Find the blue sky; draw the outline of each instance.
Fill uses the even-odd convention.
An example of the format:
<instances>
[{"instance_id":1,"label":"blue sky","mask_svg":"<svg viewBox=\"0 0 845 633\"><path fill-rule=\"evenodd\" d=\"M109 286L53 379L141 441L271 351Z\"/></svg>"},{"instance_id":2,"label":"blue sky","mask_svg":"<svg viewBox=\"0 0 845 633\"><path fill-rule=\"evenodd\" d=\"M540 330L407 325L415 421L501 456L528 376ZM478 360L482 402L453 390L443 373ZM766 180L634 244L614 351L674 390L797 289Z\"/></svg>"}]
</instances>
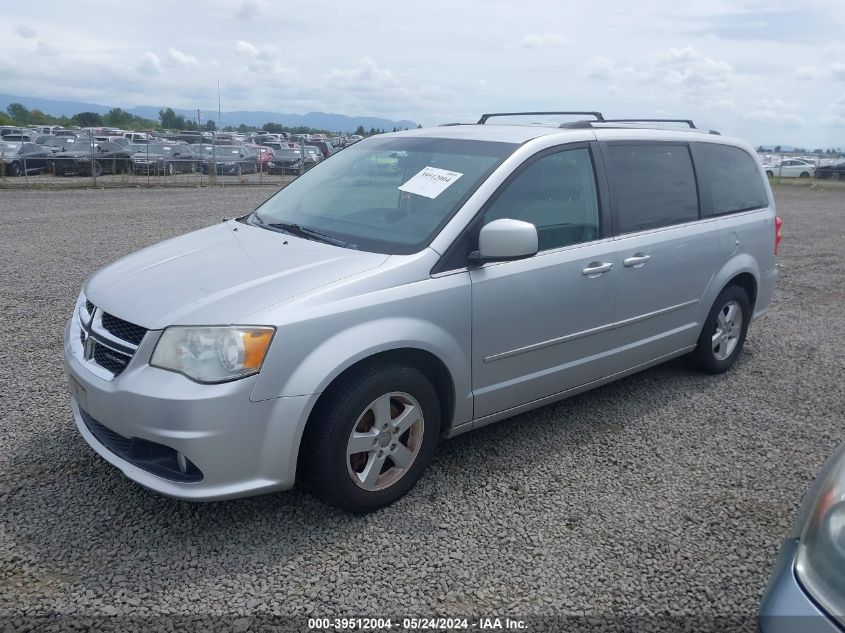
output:
<instances>
[{"instance_id":1,"label":"blue sky","mask_svg":"<svg viewBox=\"0 0 845 633\"><path fill-rule=\"evenodd\" d=\"M497 0L453 2L434 0L393 3L311 0L306 3L283 3L266 0L204 0L201 4L147 0L123 10L121 3L78 0L56 12L54 2L33 1L5 6L0 25L0 93L96 102L127 107L146 105L217 109L217 80L222 84L223 110L320 111L414 119L426 125L475 119L480 112L513 109L599 109L607 115L694 118L698 124L759 143L776 143L814 147L845 146L845 1L809 0L802 2L608 0L599 4L528 0L518 3Z\"/></svg>"}]
</instances>

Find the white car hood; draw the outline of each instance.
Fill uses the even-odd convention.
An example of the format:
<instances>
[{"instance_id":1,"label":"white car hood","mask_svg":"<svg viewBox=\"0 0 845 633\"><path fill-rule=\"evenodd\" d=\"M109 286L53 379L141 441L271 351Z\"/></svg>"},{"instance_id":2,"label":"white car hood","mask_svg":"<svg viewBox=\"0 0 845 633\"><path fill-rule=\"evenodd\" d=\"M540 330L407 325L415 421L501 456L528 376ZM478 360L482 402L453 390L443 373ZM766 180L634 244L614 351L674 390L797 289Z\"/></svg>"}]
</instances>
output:
<instances>
[{"instance_id":1,"label":"white car hood","mask_svg":"<svg viewBox=\"0 0 845 633\"><path fill-rule=\"evenodd\" d=\"M148 247L121 259L95 273L85 285L85 297L106 312L149 329L161 329L170 325L199 325L230 324L263 308L317 288L380 266L388 259L388 255L362 252L308 240L231 220Z\"/></svg>"}]
</instances>

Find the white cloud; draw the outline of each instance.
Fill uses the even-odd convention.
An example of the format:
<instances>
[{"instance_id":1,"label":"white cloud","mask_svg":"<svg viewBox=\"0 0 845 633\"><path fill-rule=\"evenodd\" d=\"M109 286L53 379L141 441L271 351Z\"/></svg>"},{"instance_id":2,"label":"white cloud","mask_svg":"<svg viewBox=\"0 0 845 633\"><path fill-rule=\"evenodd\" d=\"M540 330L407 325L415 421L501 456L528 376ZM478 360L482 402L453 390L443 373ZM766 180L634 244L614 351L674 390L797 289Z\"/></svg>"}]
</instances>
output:
<instances>
[{"instance_id":1,"label":"white cloud","mask_svg":"<svg viewBox=\"0 0 845 633\"><path fill-rule=\"evenodd\" d=\"M28 26L23 24L19 24L15 26L15 30L16 34L22 38L27 39L35 39L36 35L35 30Z\"/></svg>"},{"instance_id":2,"label":"white cloud","mask_svg":"<svg viewBox=\"0 0 845 633\"><path fill-rule=\"evenodd\" d=\"M194 56L185 53L175 48L169 47L167 57L171 62L184 67L199 66L199 60Z\"/></svg>"},{"instance_id":3,"label":"white cloud","mask_svg":"<svg viewBox=\"0 0 845 633\"><path fill-rule=\"evenodd\" d=\"M160 60L156 54L150 51L147 51L142 54L136 69L143 75L156 75L161 74L163 70L161 64Z\"/></svg>"},{"instance_id":4,"label":"white cloud","mask_svg":"<svg viewBox=\"0 0 845 633\"><path fill-rule=\"evenodd\" d=\"M826 108L821 120L827 126L838 128L845 128L845 94L843 94L836 99Z\"/></svg>"},{"instance_id":5,"label":"white cloud","mask_svg":"<svg viewBox=\"0 0 845 633\"><path fill-rule=\"evenodd\" d=\"M746 120L766 124L775 124L790 127L801 127L806 125L805 119L794 112L794 106L787 104L783 99L760 99L750 103L748 108L744 108L742 112L742 117Z\"/></svg>"},{"instance_id":6,"label":"white cloud","mask_svg":"<svg viewBox=\"0 0 845 633\"><path fill-rule=\"evenodd\" d=\"M246 21L264 17L269 13L270 5L264 0L242 0L235 11L235 15L239 20Z\"/></svg>"},{"instance_id":7,"label":"white cloud","mask_svg":"<svg viewBox=\"0 0 845 633\"><path fill-rule=\"evenodd\" d=\"M331 69L324 76L327 81L331 82L340 89L358 92L369 92L381 90L394 90L400 87L397 79L393 73L389 70L379 67L373 59L366 57L358 59L355 67L351 69Z\"/></svg>"},{"instance_id":8,"label":"white cloud","mask_svg":"<svg viewBox=\"0 0 845 633\"><path fill-rule=\"evenodd\" d=\"M793 77L801 81L810 81L824 78L826 75L825 71L813 65L808 65L797 68L793 73Z\"/></svg>"},{"instance_id":9,"label":"white cloud","mask_svg":"<svg viewBox=\"0 0 845 633\"><path fill-rule=\"evenodd\" d=\"M845 81L845 64L838 61L823 68L813 65L803 66L796 69L793 73L793 77L801 81L828 80L841 81Z\"/></svg>"},{"instance_id":10,"label":"white cloud","mask_svg":"<svg viewBox=\"0 0 845 633\"><path fill-rule=\"evenodd\" d=\"M563 38L560 34L551 33L539 34L531 33L524 36L519 43L520 48L534 49L543 47L559 45L563 42Z\"/></svg>"}]
</instances>

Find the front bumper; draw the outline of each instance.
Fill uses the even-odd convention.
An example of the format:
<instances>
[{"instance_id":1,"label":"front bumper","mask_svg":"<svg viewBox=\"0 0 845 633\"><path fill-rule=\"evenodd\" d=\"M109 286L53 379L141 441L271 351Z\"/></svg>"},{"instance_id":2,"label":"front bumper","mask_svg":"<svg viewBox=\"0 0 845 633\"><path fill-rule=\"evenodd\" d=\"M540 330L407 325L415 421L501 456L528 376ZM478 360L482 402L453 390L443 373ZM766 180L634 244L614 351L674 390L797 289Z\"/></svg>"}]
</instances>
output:
<instances>
[{"instance_id":1,"label":"front bumper","mask_svg":"<svg viewBox=\"0 0 845 633\"><path fill-rule=\"evenodd\" d=\"M99 455L118 468L129 478L160 493L182 499L207 501L241 497L290 488L294 484L299 443L305 423L318 395L275 398L254 402L250 398L257 376L215 385L200 385L179 374L151 367L148 362L159 333L149 331L125 370L110 381L93 374L76 350L77 342L71 334L71 320L65 330L64 341L65 368L72 384L72 410L79 433ZM181 452L201 473L200 481L182 481L151 472L120 456L95 437L83 418L83 410L87 417L126 439L136 438Z\"/></svg>"},{"instance_id":2,"label":"front bumper","mask_svg":"<svg viewBox=\"0 0 845 633\"><path fill-rule=\"evenodd\" d=\"M820 609L804 590L796 577L794 566L798 545L798 539L791 538L784 541L761 604L758 619L759 629L764 633L793 633L797 631L804 633L843 633L842 629Z\"/></svg>"}]
</instances>

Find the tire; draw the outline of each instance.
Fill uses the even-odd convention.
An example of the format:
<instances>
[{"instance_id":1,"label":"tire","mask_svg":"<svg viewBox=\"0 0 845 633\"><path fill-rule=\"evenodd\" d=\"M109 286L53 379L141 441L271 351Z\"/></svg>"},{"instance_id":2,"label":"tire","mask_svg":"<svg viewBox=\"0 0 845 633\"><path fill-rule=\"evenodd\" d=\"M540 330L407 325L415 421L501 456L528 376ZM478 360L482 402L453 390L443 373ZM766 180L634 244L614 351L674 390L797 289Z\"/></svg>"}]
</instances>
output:
<instances>
[{"instance_id":1,"label":"tire","mask_svg":"<svg viewBox=\"0 0 845 633\"><path fill-rule=\"evenodd\" d=\"M102 166L99 161L94 161L91 170L93 172L93 176L98 177L102 176Z\"/></svg>"},{"instance_id":2,"label":"tire","mask_svg":"<svg viewBox=\"0 0 845 633\"><path fill-rule=\"evenodd\" d=\"M708 374L720 374L730 369L741 353L744 344L751 315L750 301L744 289L736 285L731 285L724 289L716 299L706 319L695 350L690 355L690 360L695 368ZM738 310L738 319L735 313L731 315L731 308ZM717 343L717 336L721 339Z\"/></svg>"},{"instance_id":3,"label":"tire","mask_svg":"<svg viewBox=\"0 0 845 633\"><path fill-rule=\"evenodd\" d=\"M165 170L168 176L173 176L174 174L174 168L173 163L168 163L166 166Z\"/></svg>"},{"instance_id":4,"label":"tire","mask_svg":"<svg viewBox=\"0 0 845 633\"><path fill-rule=\"evenodd\" d=\"M400 365L384 365L373 364L343 379L327 396L327 400L321 404L303 442L303 460L306 480L314 494L327 503L354 514L363 514L391 504L406 494L418 481L431 459L438 441L441 424L441 408L437 393L429 379L416 368ZM358 445L372 450L350 453ZM376 414L376 409L385 412L380 416Z\"/></svg>"},{"instance_id":5,"label":"tire","mask_svg":"<svg viewBox=\"0 0 845 633\"><path fill-rule=\"evenodd\" d=\"M238 163L237 168L236 175L239 177L243 175L243 168L241 163Z\"/></svg>"},{"instance_id":6,"label":"tire","mask_svg":"<svg viewBox=\"0 0 845 633\"><path fill-rule=\"evenodd\" d=\"M774 175L772 171L768 170L766 172L767 177L771 179L774 178Z\"/></svg>"},{"instance_id":7,"label":"tire","mask_svg":"<svg viewBox=\"0 0 845 633\"><path fill-rule=\"evenodd\" d=\"M197 167L196 163L192 161L190 164L190 173L196 173L197 171Z\"/></svg>"},{"instance_id":8,"label":"tire","mask_svg":"<svg viewBox=\"0 0 845 633\"><path fill-rule=\"evenodd\" d=\"M23 171L21 163L17 161L13 161L7 166L6 171L7 175L16 177L22 175Z\"/></svg>"},{"instance_id":9,"label":"tire","mask_svg":"<svg viewBox=\"0 0 845 633\"><path fill-rule=\"evenodd\" d=\"M804 178L809 178L810 174L807 172L801 172L799 177L803 179Z\"/></svg>"}]
</instances>

